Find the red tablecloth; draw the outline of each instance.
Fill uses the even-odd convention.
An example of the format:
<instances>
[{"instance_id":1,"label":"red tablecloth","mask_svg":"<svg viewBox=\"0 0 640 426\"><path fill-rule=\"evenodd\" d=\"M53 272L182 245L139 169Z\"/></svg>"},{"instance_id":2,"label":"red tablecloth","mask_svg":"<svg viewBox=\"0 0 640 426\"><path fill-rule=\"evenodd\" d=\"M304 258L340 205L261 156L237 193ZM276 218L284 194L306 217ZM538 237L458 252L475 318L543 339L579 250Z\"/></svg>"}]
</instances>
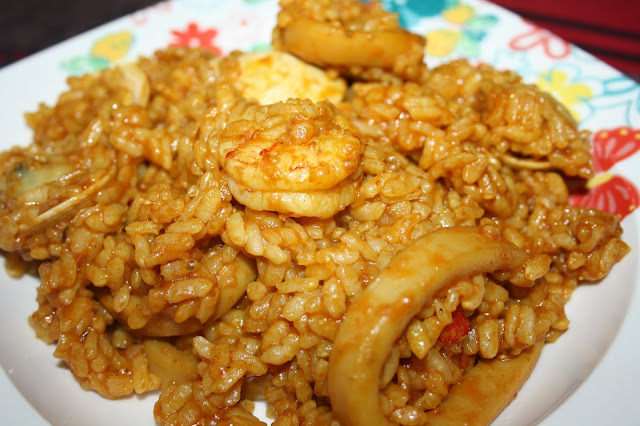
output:
<instances>
[{"instance_id":1,"label":"red tablecloth","mask_svg":"<svg viewBox=\"0 0 640 426\"><path fill-rule=\"evenodd\" d=\"M636 0L493 0L494 2L511 10L583 48L613 66L635 77L640 77L640 1Z\"/></svg>"}]
</instances>

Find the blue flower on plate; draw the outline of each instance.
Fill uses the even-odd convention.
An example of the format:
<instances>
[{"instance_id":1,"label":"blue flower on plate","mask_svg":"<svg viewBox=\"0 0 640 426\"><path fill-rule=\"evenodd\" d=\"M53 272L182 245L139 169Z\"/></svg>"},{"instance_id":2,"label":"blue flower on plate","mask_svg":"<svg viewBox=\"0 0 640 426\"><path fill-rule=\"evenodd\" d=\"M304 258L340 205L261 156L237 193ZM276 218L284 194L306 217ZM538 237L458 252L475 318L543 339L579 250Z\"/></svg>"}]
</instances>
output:
<instances>
[{"instance_id":1,"label":"blue flower on plate","mask_svg":"<svg viewBox=\"0 0 640 426\"><path fill-rule=\"evenodd\" d=\"M634 123L640 122L640 85L626 76L620 74L617 76L608 78L603 80L604 89L601 94L594 99L593 104L599 109L607 109L616 111L616 115L623 118L626 125L630 126Z\"/></svg>"},{"instance_id":2,"label":"blue flower on plate","mask_svg":"<svg viewBox=\"0 0 640 426\"><path fill-rule=\"evenodd\" d=\"M80 55L63 61L59 64L63 70L71 74L78 75L98 71L107 67L121 60L130 52L135 40L134 34L127 28L122 30L113 32L106 34L95 41L90 51L87 55Z\"/></svg>"},{"instance_id":3,"label":"blue flower on plate","mask_svg":"<svg viewBox=\"0 0 640 426\"><path fill-rule=\"evenodd\" d=\"M92 73L108 67L111 63L107 59L90 55L86 55L82 56L78 56L65 60L60 63L60 67L69 74L76 75L80 75L88 73Z\"/></svg>"},{"instance_id":4,"label":"blue flower on plate","mask_svg":"<svg viewBox=\"0 0 640 426\"><path fill-rule=\"evenodd\" d=\"M426 52L428 56L443 58L455 53L465 57L477 59L481 57L481 50L484 40L492 29L498 24L499 19L496 15L488 14L477 14L476 8L466 3L460 3L448 8L441 12L441 22L445 28L437 28L426 33L427 41Z\"/></svg>"},{"instance_id":5,"label":"blue flower on plate","mask_svg":"<svg viewBox=\"0 0 640 426\"><path fill-rule=\"evenodd\" d=\"M423 17L431 17L439 15L445 10L458 4L460 0L382 0L382 4L385 9L390 11L397 12L399 16L399 21L402 26L409 28L416 25Z\"/></svg>"},{"instance_id":6,"label":"blue flower on plate","mask_svg":"<svg viewBox=\"0 0 640 426\"><path fill-rule=\"evenodd\" d=\"M534 84L538 74L530 60L530 55L521 51L514 51L507 49L498 49L494 52L490 62L490 64L498 69L506 69L516 71L524 80Z\"/></svg>"},{"instance_id":7,"label":"blue flower on plate","mask_svg":"<svg viewBox=\"0 0 640 426\"><path fill-rule=\"evenodd\" d=\"M267 51L272 50L272 47L270 42L259 42L250 46L247 50L248 52L252 52Z\"/></svg>"},{"instance_id":8,"label":"blue flower on plate","mask_svg":"<svg viewBox=\"0 0 640 426\"><path fill-rule=\"evenodd\" d=\"M481 15L473 17L463 24L462 35L457 49L464 55L476 58L480 56L480 49L482 42L491 28L497 24L498 18L494 15Z\"/></svg>"}]
</instances>

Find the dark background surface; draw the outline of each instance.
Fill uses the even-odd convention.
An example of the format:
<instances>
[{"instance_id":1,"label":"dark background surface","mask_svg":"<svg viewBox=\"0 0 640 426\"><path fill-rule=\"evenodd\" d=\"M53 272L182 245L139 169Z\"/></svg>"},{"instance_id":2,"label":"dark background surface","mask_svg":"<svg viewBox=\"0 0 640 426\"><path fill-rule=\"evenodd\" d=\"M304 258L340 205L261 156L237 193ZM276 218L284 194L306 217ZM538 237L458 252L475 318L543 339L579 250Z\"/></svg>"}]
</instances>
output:
<instances>
[{"instance_id":1,"label":"dark background surface","mask_svg":"<svg viewBox=\"0 0 640 426\"><path fill-rule=\"evenodd\" d=\"M3 0L0 4L0 67L69 38L73 36L122 16L158 2L158 0Z\"/></svg>"},{"instance_id":2,"label":"dark background surface","mask_svg":"<svg viewBox=\"0 0 640 426\"><path fill-rule=\"evenodd\" d=\"M640 79L640 0L493 0L499 4L515 11L530 20L555 32L566 39L573 42L636 79ZM99 25L158 2L155 0L3 0L0 6L0 67Z\"/></svg>"}]
</instances>

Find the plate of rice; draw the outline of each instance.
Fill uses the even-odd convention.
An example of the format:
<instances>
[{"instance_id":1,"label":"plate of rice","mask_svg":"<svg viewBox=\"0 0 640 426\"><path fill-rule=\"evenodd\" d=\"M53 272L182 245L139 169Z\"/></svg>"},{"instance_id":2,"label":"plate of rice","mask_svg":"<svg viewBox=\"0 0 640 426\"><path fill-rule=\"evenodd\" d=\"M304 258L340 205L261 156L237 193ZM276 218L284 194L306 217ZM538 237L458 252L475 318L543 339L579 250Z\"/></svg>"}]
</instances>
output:
<instances>
[{"instance_id":1,"label":"plate of rice","mask_svg":"<svg viewBox=\"0 0 640 426\"><path fill-rule=\"evenodd\" d=\"M633 332L640 319L637 263L640 160L640 86L626 76L551 33L491 3L478 0L417 1L297 0L170 0L113 21L0 70L0 233L3 345L0 353L3 418L7 424L265 425L580 424L634 424L640 366L632 357L640 348Z\"/></svg>"}]
</instances>

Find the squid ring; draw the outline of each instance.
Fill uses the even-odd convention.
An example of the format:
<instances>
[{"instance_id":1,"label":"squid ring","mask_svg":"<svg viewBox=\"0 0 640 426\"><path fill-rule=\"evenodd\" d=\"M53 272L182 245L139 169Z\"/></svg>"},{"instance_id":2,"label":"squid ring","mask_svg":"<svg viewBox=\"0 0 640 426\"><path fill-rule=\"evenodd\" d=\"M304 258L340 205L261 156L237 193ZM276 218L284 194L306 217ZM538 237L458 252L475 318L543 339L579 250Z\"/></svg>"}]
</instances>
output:
<instances>
[{"instance_id":1,"label":"squid ring","mask_svg":"<svg viewBox=\"0 0 640 426\"><path fill-rule=\"evenodd\" d=\"M282 30L282 43L288 51L301 59L319 66L360 66L379 67L385 69L392 69L400 57L415 58L416 62L421 62L425 43L424 38L402 29L393 29L370 32L355 30L349 30L311 19L302 17L298 17Z\"/></svg>"},{"instance_id":2,"label":"squid ring","mask_svg":"<svg viewBox=\"0 0 640 426\"><path fill-rule=\"evenodd\" d=\"M544 337L517 356L503 360L497 357L489 360L482 360L464 376L460 383L452 387L448 395L437 408L427 413L427 425L456 425L460 424L473 425L485 425L491 423L498 414L511 402L530 375L540 355L544 342Z\"/></svg>"},{"instance_id":3,"label":"squid ring","mask_svg":"<svg viewBox=\"0 0 640 426\"><path fill-rule=\"evenodd\" d=\"M387 356L409 322L434 295L453 281L464 277L501 270L518 270L529 259L529 255L509 242L485 235L477 228L465 227L442 228L424 236L408 247L397 253L371 284L349 307L337 335L330 358L328 381L330 399L334 412L344 425L367 425L372 426L393 424L382 412L379 401L380 374ZM535 365L536 356L529 362Z\"/></svg>"}]
</instances>

